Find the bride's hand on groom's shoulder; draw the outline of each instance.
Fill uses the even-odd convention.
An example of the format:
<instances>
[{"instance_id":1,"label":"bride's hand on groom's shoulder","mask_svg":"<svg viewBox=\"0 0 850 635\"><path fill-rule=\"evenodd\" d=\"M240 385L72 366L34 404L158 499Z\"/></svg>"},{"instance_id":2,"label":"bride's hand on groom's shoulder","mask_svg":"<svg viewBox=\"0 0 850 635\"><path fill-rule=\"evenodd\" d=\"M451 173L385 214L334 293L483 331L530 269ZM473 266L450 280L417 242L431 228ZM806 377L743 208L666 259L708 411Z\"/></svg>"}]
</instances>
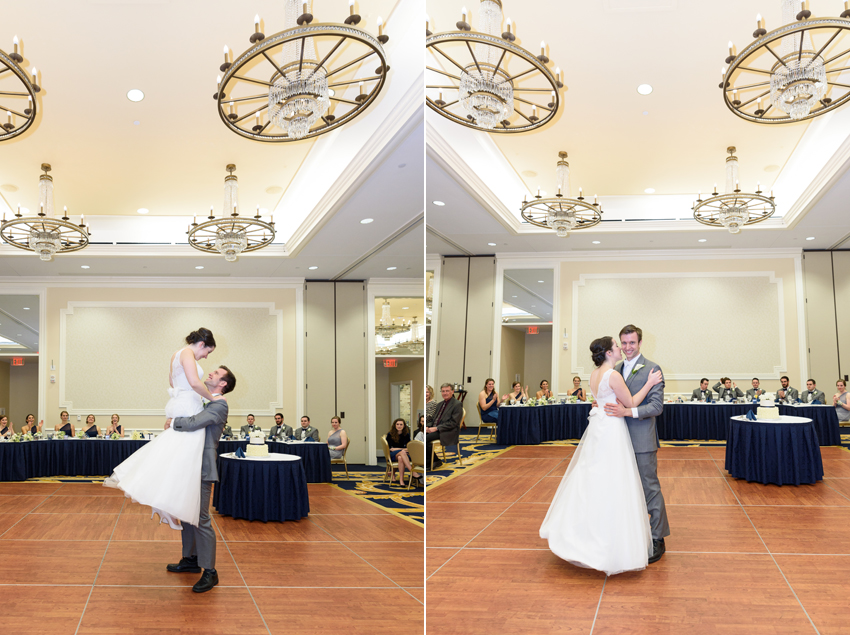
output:
<instances>
[{"instance_id":1,"label":"bride's hand on groom's shoulder","mask_svg":"<svg viewBox=\"0 0 850 635\"><path fill-rule=\"evenodd\" d=\"M655 367L649 374L648 383L653 386L659 384L663 379L662 373L659 368Z\"/></svg>"}]
</instances>

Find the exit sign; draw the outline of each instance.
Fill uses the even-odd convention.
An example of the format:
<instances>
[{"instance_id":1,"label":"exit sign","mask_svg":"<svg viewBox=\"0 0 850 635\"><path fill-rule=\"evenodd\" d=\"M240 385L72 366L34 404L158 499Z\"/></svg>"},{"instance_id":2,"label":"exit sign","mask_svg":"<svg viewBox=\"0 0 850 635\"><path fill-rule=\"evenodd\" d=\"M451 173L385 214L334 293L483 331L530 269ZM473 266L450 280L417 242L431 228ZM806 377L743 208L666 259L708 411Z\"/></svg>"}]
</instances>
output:
<instances>
[{"instance_id":1,"label":"exit sign","mask_svg":"<svg viewBox=\"0 0 850 635\"><path fill-rule=\"evenodd\" d=\"M24 364L24 358L20 357L16 357L12 359L12 366L23 366Z\"/></svg>"},{"instance_id":2,"label":"exit sign","mask_svg":"<svg viewBox=\"0 0 850 635\"><path fill-rule=\"evenodd\" d=\"M534 334L538 334L538 327L536 326L528 326L527 329L527 334L531 335Z\"/></svg>"},{"instance_id":3,"label":"exit sign","mask_svg":"<svg viewBox=\"0 0 850 635\"><path fill-rule=\"evenodd\" d=\"M397 360L395 359L385 359L384 362L384 367L387 368L393 368L397 367Z\"/></svg>"}]
</instances>

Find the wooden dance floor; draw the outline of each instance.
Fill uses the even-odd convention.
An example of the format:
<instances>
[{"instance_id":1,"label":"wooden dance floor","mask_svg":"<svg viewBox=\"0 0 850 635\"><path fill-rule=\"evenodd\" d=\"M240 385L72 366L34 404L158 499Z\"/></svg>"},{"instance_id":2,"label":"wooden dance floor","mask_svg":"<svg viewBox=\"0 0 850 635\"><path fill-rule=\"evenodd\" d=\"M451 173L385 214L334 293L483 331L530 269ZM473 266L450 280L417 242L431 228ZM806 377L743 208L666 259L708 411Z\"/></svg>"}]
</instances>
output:
<instances>
[{"instance_id":1,"label":"wooden dance floor","mask_svg":"<svg viewBox=\"0 0 850 635\"><path fill-rule=\"evenodd\" d=\"M169 574L164 566L181 558L180 534L150 520L150 509L131 503L118 491L87 483L0 483L0 632L11 635L37 633L114 635L124 633L271 634L288 633L398 633L400 620L406 622L409 632L422 632L424 619L423 556L423 529L328 484L309 485L311 514L298 522L275 523L249 522L216 515L218 587L201 595L190 590L201 574Z\"/></svg>"},{"instance_id":2,"label":"wooden dance floor","mask_svg":"<svg viewBox=\"0 0 850 635\"><path fill-rule=\"evenodd\" d=\"M815 485L776 487L734 480L724 472L724 447L672 447L659 449L659 472L672 533L666 540L667 553L644 571L607 577L603 573L573 567L552 554L537 532L574 449L566 446L519 446L427 492L426 574L428 578L427 631L433 635L578 633L611 634L668 633L779 634L850 633L850 481L850 452L838 447L822 447L825 480Z\"/></svg>"}]
</instances>

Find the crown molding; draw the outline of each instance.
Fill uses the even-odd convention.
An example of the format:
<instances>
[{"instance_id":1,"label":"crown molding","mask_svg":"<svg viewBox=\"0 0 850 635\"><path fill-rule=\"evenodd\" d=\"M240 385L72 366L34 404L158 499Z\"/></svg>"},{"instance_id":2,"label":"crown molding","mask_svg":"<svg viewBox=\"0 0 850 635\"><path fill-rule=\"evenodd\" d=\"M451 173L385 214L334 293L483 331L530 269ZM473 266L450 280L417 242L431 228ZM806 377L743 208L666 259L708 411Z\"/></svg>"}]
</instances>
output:
<instances>
[{"instance_id":1,"label":"crown molding","mask_svg":"<svg viewBox=\"0 0 850 635\"><path fill-rule=\"evenodd\" d=\"M238 279L226 278L159 277L129 278L102 276L93 277L85 276L64 276L60 279L48 276L23 278L22 277L0 277L0 289L7 290L22 288L174 288L209 289L302 289L305 279L290 277L273 279L265 278L242 278Z\"/></svg>"}]
</instances>

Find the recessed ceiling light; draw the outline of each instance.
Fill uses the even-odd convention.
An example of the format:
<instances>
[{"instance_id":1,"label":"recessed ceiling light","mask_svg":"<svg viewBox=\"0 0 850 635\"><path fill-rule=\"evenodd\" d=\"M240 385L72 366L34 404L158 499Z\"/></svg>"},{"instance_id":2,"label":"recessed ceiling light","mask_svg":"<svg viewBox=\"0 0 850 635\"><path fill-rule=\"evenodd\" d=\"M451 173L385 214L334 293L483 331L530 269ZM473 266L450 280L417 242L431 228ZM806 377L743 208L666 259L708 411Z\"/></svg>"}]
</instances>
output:
<instances>
[{"instance_id":1,"label":"recessed ceiling light","mask_svg":"<svg viewBox=\"0 0 850 635\"><path fill-rule=\"evenodd\" d=\"M133 124L137 126L140 125L140 121L139 120L135 120L134 119Z\"/></svg>"},{"instance_id":2,"label":"recessed ceiling light","mask_svg":"<svg viewBox=\"0 0 850 635\"><path fill-rule=\"evenodd\" d=\"M488 245L489 246L496 246L496 243L489 242Z\"/></svg>"},{"instance_id":3,"label":"recessed ceiling light","mask_svg":"<svg viewBox=\"0 0 850 635\"><path fill-rule=\"evenodd\" d=\"M655 189L653 188L647 188L644 190L646 194L653 194L655 193Z\"/></svg>"},{"instance_id":4,"label":"recessed ceiling light","mask_svg":"<svg viewBox=\"0 0 850 635\"><path fill-rule=\"evenodd\" d=\"M150 211L146 208L139 208L138 210L137 208L137 213L142 214L148 214L149 212Z\"/></svg>"},{"instance_id":5,"label":"recessed ceiling light","mask_svg":"<svg viewBox=\"0 0 850 635\"><path fill-rule=\"evenodd\" d=\"M2 184L4 185L0 185L0 189L1 189L8 192L14 192L18 191L18 187L12 184Z\"/></svg>"},{"instance_id":6,"label":"recessed ceiling light","mask_svg":"<svg viewBox=\"0 0 850 635\"><path fill-rule=\"evenodd\" d=\"M647 84L642 84L637 87L637 92L642 95L649 95L653 90L652 86Z\"/></svg>"},{"instance_id":7,"label":"recessed ceiling light","mask_svg":"<svg viewBox=\"0 0 850 635\"><path fill-rule=\"evenodd\" d=\"M648 111L644 111L643 110L642 115L647 116L649 115L649 112Z\"/></svg>"},{"instance_id":8,"label":"recessed ceiling light","mask_svg":"<svg viewBox=\"0 0 850 635\"><path fill-rule=\"evenodd\" d=\"M544 281L542 280L538 280L538 283L544 283Z\"/></svg>"},{"instance_id":9,"label":"recessed ceiling light","mask_svg":"<svg viewBox=\"0 0 850 635\"><path fill-rule=\"evenodd\" d=\"M197 270L201 270L204 269L204 266L195 266L196 271Z\"/></svg>"},{"instance_id":10,"label":"recessed ceiling light","mask_svg":"<svg viewBox=\"0 0 850 635\"><path fill-rule=\"evenodd\" d=\"M372 223L374 219L370 218L365 218L360 221L360 224L367 224Z\"/></svg>"},{"instance_id":11,"label":"recessed ceiling light","mask_svg":"<svg viewBox=\"0 0 850 635\"><path fill-rule=\"evenodd\" d=\"M592 241L592 244L600 244L600 241Z\"/></svg>"},{"instance_id":12,"label":"recessed ceiling light","mask_svg":"<svg viewBox=\"0 0 850 635\"><path fill-rule=\"evenodd\" d=\"M87 265L82 265L81 268L84 269L88 269L91 267Z\"/></svg>"},{"instance_id":13,"label":"recessed ceiling light","mask_svg":"<svg viewBox=\"0 0 850 635\"><path fill-rule=\"evenodd\" d=\"M319 268L316 266L311 266L307 268L310 270L315 270Z\"/></svg>"},{"instance_id":14,"label":"recessed ceiling light","mask_svg":"<svg viewBox=\"0 0 850 635\"><path fill-rule=\"evenodd\" d=\"M137 89L131 89L127 94L127 98L131 101L136 102L141 102L144 98L144 94L141 90Z\"/></svg>"},{"instance_id":15,"label":"recessed ceiling light","mask_svg":"<svg viewBox=\"0 0 850 635\"><path fill-rule=\"evenodd\" d=\"M28 307L23 307L23 310L30 310L30 308Z\"/></svg>"},{"instance_id":16,"label":"recessed ceiling light","mask_svg":"<svg viewBox=\"0 0 850 635\"><path fill-rule=\"evenodd\" d=\"M702 243L706 242L706 239L699 239L698 242Z\"/></svg>"},{"instance_id":17,"label":"recessed ceiling light","mask_svg":"<svg viewBox=\"0 0 850 635\"><path fill-rule=\"evenodd\" d=\"M531 305L531 308L536 308L536 305Z\"/></svg>"},{"instance_id":18,"label":"recessed ceiling light","mask_svg":"<svg viewBox=\"0 0 850 635\"><path fill-rule=\"evenodd\" d=\"M398 165L398 169L399 167L400 169L406 167L406 163L402 163Z\"/></svg>"},{"instance_id":19,"label":"recessed ceiling light","mask_svg":"<svg viewBox=\"0 0 850 635\"><path fill-rule=\"evenodd\" d=\"M807 237L806 240L809 241L813 240L816 238L814 237Z\"/></svg>"},{"instance_id":20,"label":"recessed ceiling light","mask_svg":"<svg viewBox=\"0 0 850 635\"><path fill-rule=\"evenodd\" d=\"M387 270L390 271L395 270L398 268L394 266L392 267L388 267Z\"/></svg>"},{"instance_id":21,"label":"recessed ceiling light","mask_svg":"<svg viewBox=\"0 0 850 635\"><path fill-rule=\"evenodd\" d=\"M433 200L433 204L437 206L445 206L445 204L444 202L435 200L434 202Z\"/></svg>"},{"instance_id":22,"label":"recessed ceiling light","mask_svg":"<svg viewBox=\"0 0 850 635\"><path fill-rule=\"evenodd\" d=\"M283 188L279 186L271 186L267 188L266 188L265 192L268 194L275 194L279 193L283 191Z\"/></svg>"}]
</instances>

